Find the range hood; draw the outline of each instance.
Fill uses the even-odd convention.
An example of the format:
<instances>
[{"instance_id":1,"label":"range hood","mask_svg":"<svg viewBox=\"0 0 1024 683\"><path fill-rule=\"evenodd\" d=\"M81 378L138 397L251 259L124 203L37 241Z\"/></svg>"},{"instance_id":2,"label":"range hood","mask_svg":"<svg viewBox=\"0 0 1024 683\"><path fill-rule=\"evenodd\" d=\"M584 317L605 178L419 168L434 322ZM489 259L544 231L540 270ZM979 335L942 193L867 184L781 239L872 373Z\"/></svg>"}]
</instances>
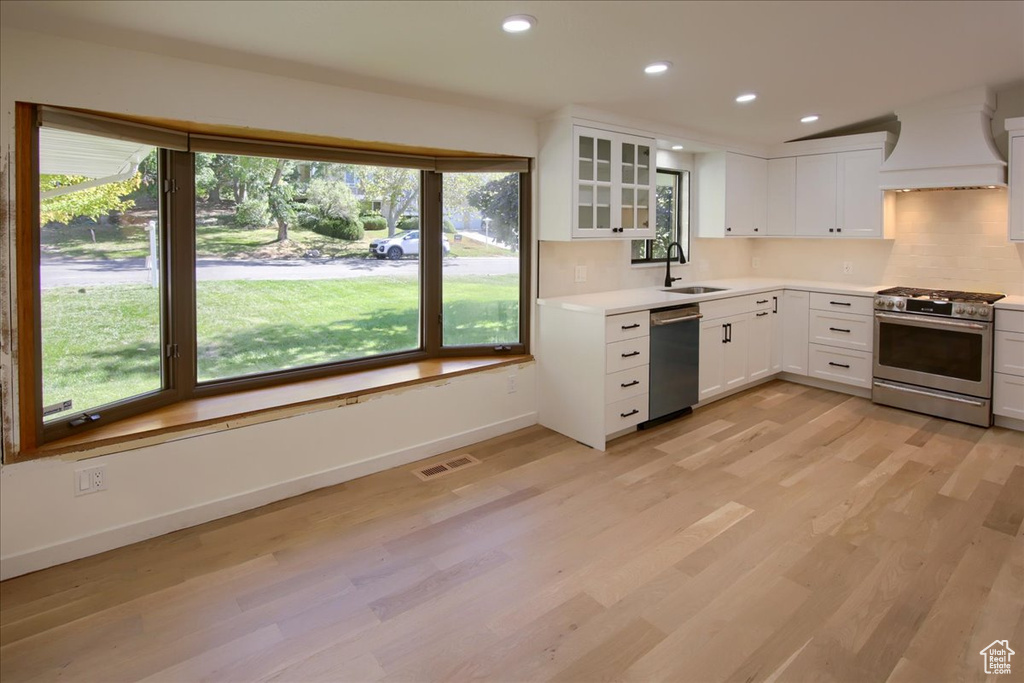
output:
<instances>
[{"instance_id":1,"label":"range hood","mask_svg":"<svg viewBox=\"0 0 1024 683\"><path fill-rule=\"evenodd\" d=\"M980 86L906 107L896 112L901 124L900 134L893 152L883 163L880 172L880 184L882 190L1002 187L1006 185L1006 164L992 140L991 123L995 102L994 94L986 87Z\"/></svg>"}]
</instances>

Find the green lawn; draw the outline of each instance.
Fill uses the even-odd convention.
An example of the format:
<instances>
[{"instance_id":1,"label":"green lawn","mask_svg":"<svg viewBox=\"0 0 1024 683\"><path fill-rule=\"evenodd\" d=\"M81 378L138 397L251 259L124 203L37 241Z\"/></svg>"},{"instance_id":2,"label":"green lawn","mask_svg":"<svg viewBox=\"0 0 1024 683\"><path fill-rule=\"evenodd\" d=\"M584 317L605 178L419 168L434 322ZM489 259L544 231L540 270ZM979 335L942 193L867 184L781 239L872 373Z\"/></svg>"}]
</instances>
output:
<instances>
[{"instance_id":1,"label":"green lawn","mask_svg":"<svg viewBox=\"0 0 1024 683\"><path fill-rule=\"evenodd\" d=\"M322 258L367 258L370 240L387 236L387 230L366 231L362 240L350 242L324 236L298 226L290 227L288 244L276 243L277 227L246 229L234 226L229 216L217 216L210 219L218 222L207 225L197 225L196 244L197 256L201 258L298 258L313 250L319 251ZM67 226L44 226L41 230L41 246L45 255L90 260L114 260L146 257L149 253L149 237L144 225L119 225ZM477 256L510 256L510 251L466 238L456 241L450 233L447 237L451 248L450 256L458 257Z\"/></svg>"},{"instance_id":2,"label":"green lawn","mask_svg":"<svg viewBox=\"0 0 1024 683\"><path fill-rule=\"evenodd\" d=\"M418 348L418 283L412 278L367 277L362 279L278 281L226 281L197 283L197 316L200 380L209 380ZM83 410L159 387L159 331L157 290L141 285L49 288L42 293L44 405L73 398L75 410ZM518 340L518 280L517 276L458 277L445 281L445 343L452 345L507 342Z\"/></svg>"}]
</instances>

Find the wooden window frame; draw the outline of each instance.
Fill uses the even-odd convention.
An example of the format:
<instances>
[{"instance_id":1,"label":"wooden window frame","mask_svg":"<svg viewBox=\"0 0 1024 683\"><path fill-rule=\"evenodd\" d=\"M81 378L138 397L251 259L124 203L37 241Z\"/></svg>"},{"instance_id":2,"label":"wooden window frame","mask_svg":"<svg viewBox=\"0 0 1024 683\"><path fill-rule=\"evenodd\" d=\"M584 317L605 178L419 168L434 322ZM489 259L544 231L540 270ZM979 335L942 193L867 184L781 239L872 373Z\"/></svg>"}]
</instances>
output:
<instances>
[{"instance_id":1,"label":"wooden window frame","mask_svg":"<svg viewBox=\"0 0 1024 683\"><path fill-rule=\"evenodd\" d=\"M194 153L188 132L182 134L189 140L188 151L182 151L181 139L160 128L112 117L17 102L16 107L16 256L18 341L17 372L19 421L18 452L11 459L23 460L47 442L83 433L122 419L181 401L422 361L433 358L511 356L529 354L530 324L532 165L529 159L445 152L444 158L380 151L374 144L365 149L290 143L291 134L280 133L280 140L195 135L197 149L216 149L220 152L415 168L421 168L420 347L416 350L198 383L196 370ZM39 135L40 119L48 117L55 127L76 129L76 116L82 117L81 131L117 137L120 125L167 134L164 139L174 148L159 149L159 222L164 263L161 285L161 331L163 346L178 344L178 355L161 354L162 389L101 407L102 420L72 428L65 419L43 424L40 267ZM520 173L519 342L462 346L442 345L442 173L458 171L503 171Z\"/></svg>"}]
</instances>

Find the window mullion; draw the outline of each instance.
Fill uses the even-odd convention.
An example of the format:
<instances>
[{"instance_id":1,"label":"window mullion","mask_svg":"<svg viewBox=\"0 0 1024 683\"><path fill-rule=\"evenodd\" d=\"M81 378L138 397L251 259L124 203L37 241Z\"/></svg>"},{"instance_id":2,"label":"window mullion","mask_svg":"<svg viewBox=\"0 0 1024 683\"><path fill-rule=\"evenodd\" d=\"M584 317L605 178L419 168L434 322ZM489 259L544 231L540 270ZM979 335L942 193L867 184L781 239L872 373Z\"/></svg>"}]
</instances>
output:
<instances>
[{"instance_id":1,"label":"window mullion","mask_svg":"<svg viewBox=\"0 0 1024 683\"><path fill-rule=\"evenodd\" d=\"M442 174L425 170L422 174L420 215L421 219L420 251L421 261L422 333L423 347L429 356L434 357L439 356L442 340L442 248L441 244L442 230Z\"/></svg>"},{"instance_id":2,"label":"window mullion","mask_svg":"<svg viewBox=\"0 0 1024 683\"><path fill-rule=\"evenodd\" d=\"M169 385L181 399L191 397L194 392L196 381L195 282L194 154L180 152L165 152L167 174L161 196L167 208L164 221L168 258L165 274L166 281L165 298L167 314L165 320L167 328L165 354L170 349L170 357L166 357L169 369Z\"/></svg>"}]
</instances>

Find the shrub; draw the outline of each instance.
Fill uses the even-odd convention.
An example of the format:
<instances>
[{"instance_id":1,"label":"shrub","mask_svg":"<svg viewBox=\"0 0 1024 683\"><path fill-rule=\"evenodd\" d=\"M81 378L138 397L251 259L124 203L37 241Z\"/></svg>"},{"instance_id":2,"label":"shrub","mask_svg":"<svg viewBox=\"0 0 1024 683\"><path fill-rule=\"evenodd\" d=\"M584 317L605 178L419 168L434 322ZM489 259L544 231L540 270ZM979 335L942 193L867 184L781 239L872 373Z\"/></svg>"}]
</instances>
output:
<instances>
[{"instance_id":1,"label":"shrub","mask_svg":"<svg viewBox=\"0 0 1024 683\"><path fill-rule=\"evenodd\" d=\"M247 199L236 205L234 220L237 226L250 229L266 227L271 222L271 217L266 200L253 198L254 199Z\"/></svg>"},{"instance_id":2,"label":"shrub","mask_svg":"<svg viewBox=\"0 0 1024 683\"><path fill-rule=\"evenodd\" d=\"M456 233L456 229L453 223L448 219L443 219L443 232L446 233L452 234Z\"/></svg>"},{"instance_id":3,"label":"shrub","mask_svg":"<svg viewBox=\"0 0 1024 683\"><path fill-rule=\"evenodd\" d=\"M419 230L420 225L418 216L403 217L397 224L396 228L400 231Z\"/></svg>"},{"instance_id":4,"label":"shrub","mask_svg":"<svg viewBox=\"0 0 1024 683\"><path fill-rule=\"evenodd\" d=\"M362 239L364 235L364 230L362 222L358 219L346 218L325 218L319 220L312 226L312 230L317 233L328 237L350 241L357 241Z\"/></svg>"},{"instance_id":5,"label":"shrub","mask_svg":"<svg viewBox=\"0 0 1024 683\"><path fill-rule=\"evenodd\" d=\"M378 214L371 214L361 218L362 223L365 230L383 230L387 228L387 220L382 216Z\"/></svg>"},{"instance_id":6,"label":"shrub","mask_svg":"<svg viewBox=\"0 0 1024 683\"><path fill-rule=\"evenodd\" d=\"M345 183L340 181L330 181L317 177L310 182L307 191L307 210L324 218L337 219L358 220L359 208L359 202Z\"/></svg>"}]
</instances>

